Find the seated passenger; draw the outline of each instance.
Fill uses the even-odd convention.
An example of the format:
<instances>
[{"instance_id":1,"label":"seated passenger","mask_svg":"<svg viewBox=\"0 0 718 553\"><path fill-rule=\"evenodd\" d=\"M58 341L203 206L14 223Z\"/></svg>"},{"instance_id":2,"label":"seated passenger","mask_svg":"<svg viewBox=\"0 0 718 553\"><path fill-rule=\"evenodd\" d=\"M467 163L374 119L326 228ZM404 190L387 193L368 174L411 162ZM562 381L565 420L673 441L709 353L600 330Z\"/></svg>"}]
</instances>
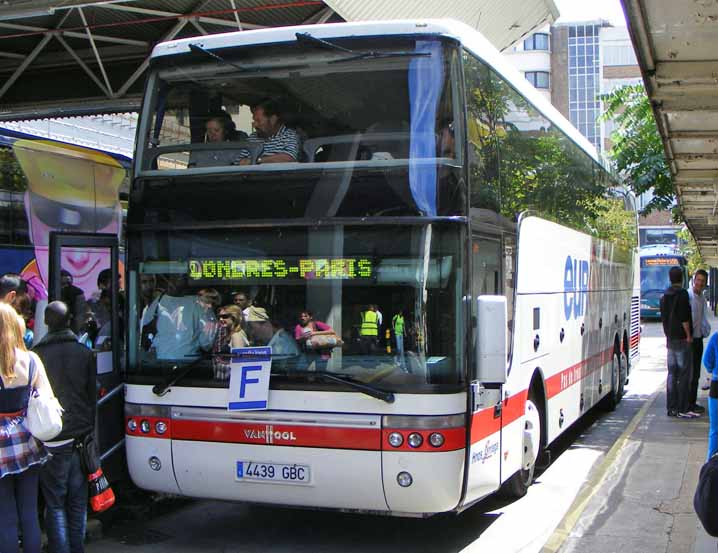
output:
<instances>
[{"instance_id":1,"label":"seated passenger","mask_svg":"<svg viewBox=\"0 0 718 553\"><path fill-rule=\"evenodd\" d=\"M219 312L219 327L213 344L212 351L215 355L213 359L214 377L219 380L228 380L230 376L230 372L231 348L238 348L249 347L249 342L247 336L243 328L245 324L244 317L240 308L235 305L228 305L221 308Z\"/></svg>"},{"instance_id":2,"label":"seated passenger","mask_svg":"<svg viewBox=\"0 0 718 553\"><path fill-rule=\"evenodd\" d=\"M453 121L447 121L442 122L436 135L437 151L437 157L455 158L456 156L454 129Z\"/></svg>"},{"instance_id":3,"label":"seated passenger","mask_svg":"<svg viewBox=\"0 0 718 553\"><path fill-rule=\"evenodd\" d=\"M281 118L278 107L274 101L266 99L252 107L254 132L247 138L251 142L258 142L262 144L262 149L257 160L257 164L294 162L299 161L300 145L300 137L296 131L287 127ZM242 150L239 155L239 165L251 165L250 150Z\"/></svg>"},{"instance_id":4,"label":"seated passenger","mask_svg":"<svg viewBox=\"0 0 718 553\"><path fill-rule=\"evenodd\" d=\"M271 347L271 351L273 364L278 361L283 362L291 358L296 358L300 353L298 345L292 336L275 322L271 321L265 309L261 307L251 306L246 318L247 328L247 334L252 346L267 346Z\"/></svg>"},{"instance_id":5,"label":"seated passenger","mask_svg":"<svg viewBox=\"0 0 718 553\"><path fill-rule=\"evenodd\" d=\"M222 143L247 139L247 134L237 130L234 122L231 117L227 112L222 111L209 116L205 123L205 143ZM213 151L203 150L191 152L188 167L206 167L222 165L230 165L237 155L236 150L219 151Z\"/></svg>"}]
</instances>

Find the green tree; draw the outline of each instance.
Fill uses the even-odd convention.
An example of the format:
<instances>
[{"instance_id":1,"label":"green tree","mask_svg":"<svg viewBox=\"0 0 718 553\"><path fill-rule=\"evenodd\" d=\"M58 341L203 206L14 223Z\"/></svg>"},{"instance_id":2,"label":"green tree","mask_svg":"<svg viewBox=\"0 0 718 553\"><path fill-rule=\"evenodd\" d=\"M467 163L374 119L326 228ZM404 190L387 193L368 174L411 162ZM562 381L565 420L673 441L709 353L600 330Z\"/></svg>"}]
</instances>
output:
<instances>
[{"instance_id":1,"label":"green tree","mask_svg":"<svg viewBox=\"0 0 718 553\"><path fill-rule=\"evenodd\" d=\"M613 144L609 155L616 169L625 179L636 195L653 190L653 198L645 206L642 213L646 214L652 211L670 209L674 204L674 190L672 177L665 158L663 145L658 131L649 100L642 85L630 85L617 89L602 98L607 111L601 116L603 120L614 120L616 128L610 137Z\"/></svg>"},{"instance_id":2,"label":"green tree","mask_svg":"<svg viewBox=\"0 0 718 553\"><path fill-rule=\"evenodd\" d=\"M689 274L694 274L696 270L701 269L709 270L709 268L703 259L701 254L693 237L688 228L683 228L678 232L678 236L681 241L680 252L686 257Z\"/></svg>"}]
</instances>

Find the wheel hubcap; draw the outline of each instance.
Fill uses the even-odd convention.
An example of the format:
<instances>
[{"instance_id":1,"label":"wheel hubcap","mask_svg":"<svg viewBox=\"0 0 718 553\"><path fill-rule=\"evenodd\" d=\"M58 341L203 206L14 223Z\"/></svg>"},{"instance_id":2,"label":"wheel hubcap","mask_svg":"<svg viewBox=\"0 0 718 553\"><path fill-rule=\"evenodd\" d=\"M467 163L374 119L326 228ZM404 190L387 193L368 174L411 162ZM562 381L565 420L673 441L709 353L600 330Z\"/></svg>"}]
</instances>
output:
<instances>
[{"instance_id":1,"label":"wheel hubcap","mask_svg":"<svg viewBox=\"0 0 718 553\"><path fill-rule=\"evenodd\" d=\"M523 451L522 466L523 470L529 470L535 463L538 455L540 444L540 418L538 409L532 401L527 400L525 410L525 423L523 441Z\"/></svg>"}]
</instances>

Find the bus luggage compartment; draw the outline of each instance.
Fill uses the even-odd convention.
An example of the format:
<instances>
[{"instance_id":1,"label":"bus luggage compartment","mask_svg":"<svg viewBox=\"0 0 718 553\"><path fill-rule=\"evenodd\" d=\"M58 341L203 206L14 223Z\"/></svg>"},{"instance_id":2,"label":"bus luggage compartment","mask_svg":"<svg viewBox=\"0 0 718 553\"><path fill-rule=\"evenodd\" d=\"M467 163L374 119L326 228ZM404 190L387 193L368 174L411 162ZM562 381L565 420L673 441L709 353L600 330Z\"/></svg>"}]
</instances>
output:
<instances>
[{"instance_id":1,"label":"bus luggage compartment","mask_svg":"<svg viewBox=\"0 0 718 553\"><path fill-rule=\"evenodd\" d=\"M189 496L285 505L380 511L387 511L382 482L380 416L366 415L271 412L229 413L225 410L173 407L172 412L172 454L175 476L181 493Z\"/></svg>"}]
</instances>

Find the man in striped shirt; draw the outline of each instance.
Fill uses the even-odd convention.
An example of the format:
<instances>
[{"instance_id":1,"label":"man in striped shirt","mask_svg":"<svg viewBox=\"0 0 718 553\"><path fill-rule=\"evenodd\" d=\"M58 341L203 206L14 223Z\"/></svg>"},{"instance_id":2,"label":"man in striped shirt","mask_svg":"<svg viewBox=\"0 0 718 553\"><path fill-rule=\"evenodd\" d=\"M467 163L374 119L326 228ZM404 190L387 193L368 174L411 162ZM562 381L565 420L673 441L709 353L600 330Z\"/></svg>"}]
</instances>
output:
<instances>
[{"instance_id":1,"label":"man in striped shirt","mask_svg":"<svg viewBox=\"0 0 718 553\"><path fill-rule=\"evenodd\" d=\"M269 99L266 99L252 107L254 132L247 138L251 142L260 142L263 146L256 163L281 163L298 161L300 149L300 140L297 132L289 128L283 123L276 103ZM239 155L239 165L251 165L250 150L242 150Z\"/></svg>"}]
</instances>

